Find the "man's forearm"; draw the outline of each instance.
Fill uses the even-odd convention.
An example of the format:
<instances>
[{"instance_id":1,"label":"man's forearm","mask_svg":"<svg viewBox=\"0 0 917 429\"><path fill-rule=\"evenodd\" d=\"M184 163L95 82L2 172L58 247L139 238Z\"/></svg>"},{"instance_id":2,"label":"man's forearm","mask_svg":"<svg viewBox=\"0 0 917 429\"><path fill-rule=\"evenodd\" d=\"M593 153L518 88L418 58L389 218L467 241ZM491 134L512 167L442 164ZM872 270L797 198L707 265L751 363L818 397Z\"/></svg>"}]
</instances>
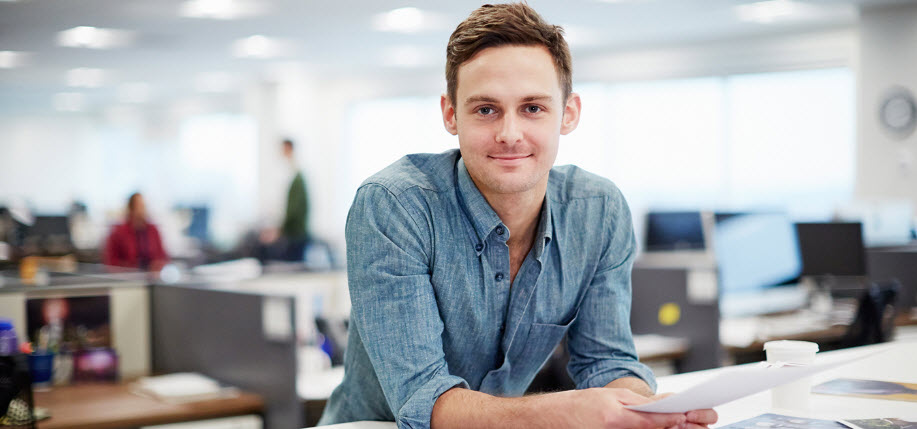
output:
<instances>
[{"instance_id":1,"label":"man's forearm","mask_svg":"<svg viewBox=\"0 0 917 429\"><path fill-rule=\"evenodd\" d=\"M647 398L627 389L617 388L598 388L566 391L518 398L501 398L461 388L453 388L439 397L434 406L431 418L431 428L437 429L468 428L548 428L555 429L612 428L619 429L642 428L667 428L685 424L686 418L685 414L641 413L626 409L625 405L637 405L651 402Z\"/></svg>"},{"instance_id":2,"label":"man's forearm","mask_svg":"<svg viewBox=\"0 0 917 429\"><path fill-rule=\"evenodd\" d=\"M655 393L649 385L642 379L635 377L623 377L612 381L605 386L607 388L624 388L646 397L652 397Z\"/></svg>"},{"instance_id":3,"label":"man's forearm","mask_svg":"<svg viewBox=\"0 0 917 429\"><path fill-rule=\"evenodd\" d=\"M552 409L562 403L564 398L553 398L555 394L534 395L515 398L502 398L471 390L459 388L453 388L441 395L434 405L430 425L434 429L445 429L474 427L479 428L512 428L516 427L539 428L564 427L553 417L554 413Z\"/></svg>"}]
</instances>

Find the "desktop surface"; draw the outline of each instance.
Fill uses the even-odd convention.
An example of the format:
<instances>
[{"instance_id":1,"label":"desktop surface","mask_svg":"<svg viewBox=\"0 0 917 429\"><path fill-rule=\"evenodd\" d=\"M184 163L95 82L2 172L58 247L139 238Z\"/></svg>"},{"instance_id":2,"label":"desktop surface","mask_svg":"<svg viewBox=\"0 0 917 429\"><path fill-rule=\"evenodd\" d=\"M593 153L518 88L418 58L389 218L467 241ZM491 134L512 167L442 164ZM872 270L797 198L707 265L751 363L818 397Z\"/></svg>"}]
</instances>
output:
<instances>
[{"instance_id":1,"label":"desktop surface","mask_svg":"<svg viewBox=\"0 0 917 429\"><path fill-rule=\"evenodd\" d=\"M771 390L766 390L713 408L719 413L719 421L712 427L721 427L766 413L773 413L792 416L832 420L845 419L894 417L917 422L917 409L912 402L810 394L810 405L804 409L783 409L771 407ZM913 365L913 356L917 355L917 341L887 343L829 352L819 353L816 362L838 361L857 356L869 357L813 375L812 386L838 378L853 378L907 382L917 382L917 365ZM736 367L725 367L658 378L658 392L679 392L732 369ZM329 426L329 429L392 429L397 426L392 422L356 422Z\"/></svg>"}]
</instances>

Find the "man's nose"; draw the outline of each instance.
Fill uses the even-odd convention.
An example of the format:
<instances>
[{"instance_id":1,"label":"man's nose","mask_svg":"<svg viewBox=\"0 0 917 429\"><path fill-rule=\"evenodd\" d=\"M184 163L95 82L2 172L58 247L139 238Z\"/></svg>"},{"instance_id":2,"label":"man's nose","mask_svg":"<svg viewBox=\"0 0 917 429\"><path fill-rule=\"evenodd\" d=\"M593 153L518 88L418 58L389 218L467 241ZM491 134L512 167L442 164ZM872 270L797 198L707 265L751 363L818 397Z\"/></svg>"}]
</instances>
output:
<instances>
[{"instance_id":1,"label":"man's nose","mask_svg":"<svg viewBox=\"0 0 917 429\"><path fill-rule=\"evenodd\" d=\"M522 140L521 119L515 114L511 113L503 116L496 137L497 143L503 143L512 145Z\"/></svg>"}]
</instances>

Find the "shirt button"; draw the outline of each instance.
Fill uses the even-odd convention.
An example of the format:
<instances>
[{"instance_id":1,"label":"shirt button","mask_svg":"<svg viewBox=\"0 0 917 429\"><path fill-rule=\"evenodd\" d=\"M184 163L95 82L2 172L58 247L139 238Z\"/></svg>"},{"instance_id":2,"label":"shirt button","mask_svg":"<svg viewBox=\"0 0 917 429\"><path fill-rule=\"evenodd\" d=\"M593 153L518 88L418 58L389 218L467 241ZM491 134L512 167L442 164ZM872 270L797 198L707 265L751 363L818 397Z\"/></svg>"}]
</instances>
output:
<instances>
[{"instance_id":1,"label":"shirt button","mask_svg":"<svg viewBox=\"0 0 917 429\"><path fill-rule=\"evenodd\" d=\"M498 282L503 280L504 276L504 274L502 273L497 273L495 276L495 280L498 281Z\"/></svg>"},{"instance_id":2,"label":"shirt button","mask_svg":"<svg viewBox=\"0 0 917 429\"><path fill-rule=\"evenodd\" d=\"M475 250L479 252L482 251L484 246L482 244L478 244L475 246Z\"/></svg>"},{"instance_id":3,"label":"shirt button","mask_svg":"<svg viewBox=\"0 0 917 429\"><path fill-rule=\"evenodd\" d=\"M496 233L499 235L503 235L505 231L505 230L502 226L498 226L496 229Z\"/></svg>"}]
</instances>

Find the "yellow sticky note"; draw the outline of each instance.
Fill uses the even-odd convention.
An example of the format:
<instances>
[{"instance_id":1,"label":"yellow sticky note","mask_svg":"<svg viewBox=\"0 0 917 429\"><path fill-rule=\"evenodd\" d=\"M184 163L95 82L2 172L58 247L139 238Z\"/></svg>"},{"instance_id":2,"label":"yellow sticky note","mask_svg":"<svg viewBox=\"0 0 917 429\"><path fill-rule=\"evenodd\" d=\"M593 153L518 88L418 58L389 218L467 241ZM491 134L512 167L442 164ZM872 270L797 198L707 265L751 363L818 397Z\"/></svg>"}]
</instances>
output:
<instances>
[{"instance_id":1,"label":"yellow sticky note","mask_svg":"<svg viewBox=\"0 0 917 429\"><path fill-rule=\"evenodd\" d=\"M680 319L680 308L678 304L674 303L664 303L660 308L658 313L658 317L659 323L665 326L670 326L676 324Z\"/></svg>"}]
</instances>

